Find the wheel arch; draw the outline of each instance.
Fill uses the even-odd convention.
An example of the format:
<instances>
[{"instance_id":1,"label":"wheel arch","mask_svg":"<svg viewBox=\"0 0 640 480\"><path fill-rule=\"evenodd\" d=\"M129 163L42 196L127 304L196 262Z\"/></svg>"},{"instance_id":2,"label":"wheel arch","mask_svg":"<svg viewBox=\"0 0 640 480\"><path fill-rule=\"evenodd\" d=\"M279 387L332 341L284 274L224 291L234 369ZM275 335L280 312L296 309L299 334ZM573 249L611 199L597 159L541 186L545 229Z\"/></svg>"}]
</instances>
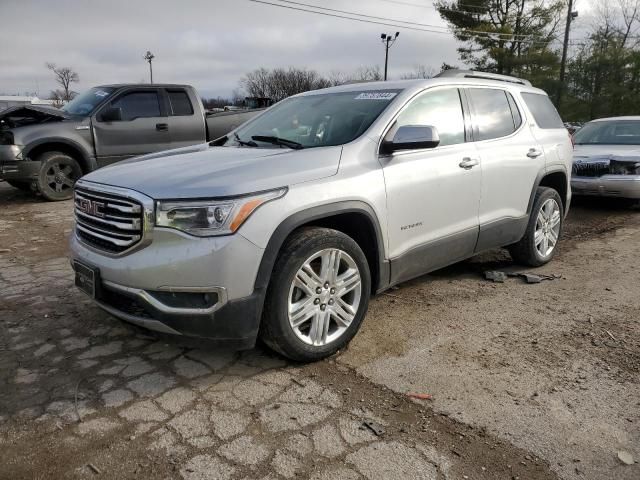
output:
<instances>
[{"instance_id":1,"label":"wheel arch","mask_svg":"<svg viewBox=\"0 0 640 480\"><path fill-rule=\"evenodd\" d=\"M319 227L332 228L348 235L356 241L362 249L368 261L372 278L372 288L374 292L384 289L389 283L389 265L384 258L384 248L383 237L377 217L372 207L362 201L345 201L311 208L293 214L278 225L271 237L264 252L257 274L254 289L265 291L269 283L276 260L287 238L295 231L303 227L315 226Z\"/></svg>"},{"instance_id":2,"label":"wheel arch","mask_svg":"<svg viewBox=\"0 0 640 480\"><path fill-rule=\"evenodd\" d=\"M535 198L535 195L538 187L548 187L557 191L561 198L563 205L563 210L566 214L569 204L569 177L565 169L558 169L550 171L544 171L539 174L535 182L531 193L527 211L529 215L532 210Z\"/></svg>"},{"instance_id":3,"label":"wheel arch","mask_svg":"<svg viewBox=\"0 0 640 480\"><path fill-rule=\"evenodd\" d=\"M23 154L25 158L35 159L44 153L52 151L59 151L68 155L77 160L84 174L88 173L94 169L92 160L83 147L78 143L72 140L64 138L49 138L29 144L25 149Z\"/></svg>"}]
</instances>

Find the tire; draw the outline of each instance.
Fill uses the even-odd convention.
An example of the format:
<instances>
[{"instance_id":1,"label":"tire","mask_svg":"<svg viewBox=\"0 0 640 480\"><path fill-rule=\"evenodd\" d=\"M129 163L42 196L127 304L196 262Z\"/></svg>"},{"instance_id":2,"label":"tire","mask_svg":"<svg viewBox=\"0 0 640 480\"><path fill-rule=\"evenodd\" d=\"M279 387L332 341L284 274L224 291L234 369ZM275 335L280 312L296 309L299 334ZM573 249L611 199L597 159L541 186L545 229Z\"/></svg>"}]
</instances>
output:
<instances>
[{"instance_id":1,"label":"tire","mask_svg":"<svg viewBox=\"0 0 640 480\"><path fill-rule=\"evenodd\" d=\"M326 228L309 227L299 230L287 239L277 259L266 296L264 313L260 333L261 340L272 349L290 359L303 362L316 361L329 356L346 346L358 330L367 312L371 288L371 277L366 257L356 242L341 232ZM331 275L330 270L323 274L322 267L337 263L338 267L337 275Z\"/></svg>"},{"instance_id":2,"label":"tire","mask_svg":"<svg viewBox=\"0 0 640 480\"><path fill-rule=\"evenodd\" d=\"M73 186L78 179L82 176L82 170L77 160L64 153L52 151L44 153L37 159L41 161L41 166L37 182L38 191L46 200L53 201L59 201L69 199L73 196Z\"/></svg>"},{"instance_id":3,"label":"tire","mask_svg":"<svg viewBox=\"0 0 640 480\"><path fill-rule=\"evenodd\" d=\"M528 266L537 267L548 263L556 253L558 242L562 233L564 218L564 208L560 196L556 190L546 187L538 187L536 193L534 202L525 234L519 242L507 247L514 261ZM551 219L546 218L551 214Z\"/></svg>"},{"instance_id":4,"label":"tire","mask_svg":"<svg viewBox=\"0 0 640 480\"><path fill-rule=\"evenodd\" d=\"M32 191L31 186L31 182L25 181L10 180L6 180L7 183L13 187L21 190L26 192L30 192Z\"/></svg>"}]
</instances>

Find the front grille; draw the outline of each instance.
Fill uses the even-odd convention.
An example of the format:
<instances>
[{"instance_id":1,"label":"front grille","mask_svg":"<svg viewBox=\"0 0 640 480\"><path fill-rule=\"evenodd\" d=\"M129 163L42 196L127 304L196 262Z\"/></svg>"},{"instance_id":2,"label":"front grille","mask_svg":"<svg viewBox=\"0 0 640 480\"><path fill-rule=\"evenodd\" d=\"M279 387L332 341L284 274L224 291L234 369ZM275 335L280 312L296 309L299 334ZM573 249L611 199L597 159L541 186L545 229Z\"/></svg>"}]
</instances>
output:
<instances>
[{"instance_id":1,"label":"front grille","mask_svg":"<svg viewBox=\"0 0 640 480\"><path fill-rule=\"evenodd\" d=\"M606 175L610 173L610 165L608 161L606 162L591 162L579 163L577 162L573 164L573 175L583 177L600 177Z\"/></svg>"},{"instance_id":2,"label":"front grille","mask_svg":"<svg viewBox=\"0 0 640 480\"><path fill-rule=\"evenodd\" d=\"M112 253L122 253L141 241L144 227L143 222L143 209L141 204L134 200L122 196L93 191L84 187L80 188L76 187L74 197L74 205L76 225L76 235L83 242L95 248Z\"/></svg>"}]
</instances>

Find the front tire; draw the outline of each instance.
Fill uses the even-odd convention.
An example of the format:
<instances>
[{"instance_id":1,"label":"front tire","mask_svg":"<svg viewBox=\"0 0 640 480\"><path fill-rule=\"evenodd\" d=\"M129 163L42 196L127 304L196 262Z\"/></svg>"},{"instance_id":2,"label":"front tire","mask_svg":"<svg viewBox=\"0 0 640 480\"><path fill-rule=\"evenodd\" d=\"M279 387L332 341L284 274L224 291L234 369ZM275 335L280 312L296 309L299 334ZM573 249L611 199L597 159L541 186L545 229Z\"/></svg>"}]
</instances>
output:
<instances>
[{"instance_id":1,"label":"front tire","mask_svg":"<svg viewBox=\"0 0 640 480\"><path fill-rule=\"evenodd\" d=\"M41 166L37 182L38 190L45 199L51 201L59 201L69 199L73 196L73 187L75 183L82 175L82 170L77 160L66 154L54 151L45 153L40 156Z\"/></svg>"},{"instance_id":2,"label":"front tire","mask_svg":"<svg viewBox=\"0 0 640 480\"><path fill-rule=\"evenodd\" d=\"M360 326L368 308L371 285L370 272L366 257L356 242L348 236L333 229L312 227L299 230L286 241L276 262L267 293L260 337L270 348L293 360L307 362L319 360L335 353L342 348L354 337Z\"/></svg>"},{"instance_id":3,"label":"front tire","mask_svg":"<svg viewBox=\"0 0 640 480\"><path fill-rule=\"evenodd\" d=\"M528 266L537 267L548 263L556 253L558 242L562 232L564 216L564 210L561 198L556 190L546 187L538 187L535 197L526 232L522 239L518 243L511 245L508 249L514 261Z\"/></svg>"}]
</instances>

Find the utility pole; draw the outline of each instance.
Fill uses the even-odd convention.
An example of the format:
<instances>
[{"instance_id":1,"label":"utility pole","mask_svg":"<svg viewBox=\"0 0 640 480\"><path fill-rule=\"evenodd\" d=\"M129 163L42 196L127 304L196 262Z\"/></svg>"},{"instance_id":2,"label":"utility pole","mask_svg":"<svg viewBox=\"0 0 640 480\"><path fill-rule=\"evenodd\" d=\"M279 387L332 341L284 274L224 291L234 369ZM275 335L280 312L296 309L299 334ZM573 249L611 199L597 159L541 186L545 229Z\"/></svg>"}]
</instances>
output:
<instances>
[{"instance_id":1,"label":"utility pole","mask_svg":"<svg viewBox=\"0 0 640 480\"><path fill-rule=\"evenodd\" d=\"M384 81L388 80L387 79L388 63L388 58L389 48L394 44L396 40L399 35L399 32L396 32L395 35L383 33L381 35L382 42L385 46L385 58L384 77Z\"/></svg>"},{"instance_id":2,"label":"utility pole","mask_svg":"<svg viewBox=\"0 0 640 480\"><path fill-rule=\"evenodd\" d=\"M149 51L148 50L143 58L149 63L150 75L150 83L153 84L153 77L152 64L152 60L156 57Z\"/></svg>"},{"instance_id":3,"label":"utility pole","mask_svg":"<svg viewBox=\"0 0 640 480\"><path fill-rule=\"evenodd\" d=\"M564 87L567 55L570 31L571 23L578 16L578 12L573 10L573 4L574 0L568 0L568 6L565 30L563 48L560 70L559 86L556 101L558 109L559 109L562 100L562 96L564 91Z\"/></svg>"}]
</instances>

